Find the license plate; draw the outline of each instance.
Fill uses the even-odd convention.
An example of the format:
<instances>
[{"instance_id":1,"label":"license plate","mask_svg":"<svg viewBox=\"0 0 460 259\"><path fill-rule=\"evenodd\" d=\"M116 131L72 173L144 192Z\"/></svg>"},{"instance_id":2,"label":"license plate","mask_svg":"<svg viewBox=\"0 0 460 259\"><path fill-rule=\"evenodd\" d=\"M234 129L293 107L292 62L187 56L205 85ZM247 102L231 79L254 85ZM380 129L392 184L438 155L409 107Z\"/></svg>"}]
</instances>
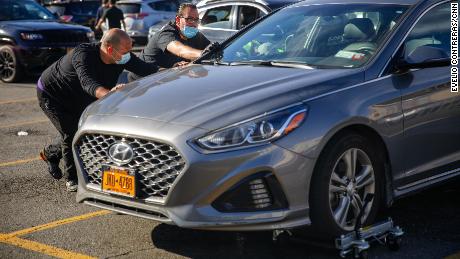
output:
<instances>
[{"instance_id":1,"label":"license plate","mask_svg":"<svg viewBox=\"0 0 460 259\"><path fill-rule=\"evenodd\" d=\"M135 197L135 175L129 175L129 171L125 169L121 169L110 167L108 168L104 168L103 173L102 190L106 192L127 196L131 197Z\"/></svg>"}]
</instances>

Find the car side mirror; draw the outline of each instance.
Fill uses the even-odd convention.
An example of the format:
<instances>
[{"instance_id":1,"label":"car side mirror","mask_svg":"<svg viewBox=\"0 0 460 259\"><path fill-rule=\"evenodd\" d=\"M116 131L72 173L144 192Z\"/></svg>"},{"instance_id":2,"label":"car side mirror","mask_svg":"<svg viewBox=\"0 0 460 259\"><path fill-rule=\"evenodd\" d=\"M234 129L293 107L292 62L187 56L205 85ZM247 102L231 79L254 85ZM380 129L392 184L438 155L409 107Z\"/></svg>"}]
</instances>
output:
<instances>
[{"instance_id":1,"label":"car side mirror","mask_svg":"<svg viewBox=\"0 0 460 259\"><path fill-rule=\"evenodd\" d=\"M398 61L396 65L398 70L405 70L417 68L425 68L438 67L449 66L451 62L450 58L443 49L435 47L429 46L419 46L413 51L405 58Z\"/></svg>"}]
</instances>

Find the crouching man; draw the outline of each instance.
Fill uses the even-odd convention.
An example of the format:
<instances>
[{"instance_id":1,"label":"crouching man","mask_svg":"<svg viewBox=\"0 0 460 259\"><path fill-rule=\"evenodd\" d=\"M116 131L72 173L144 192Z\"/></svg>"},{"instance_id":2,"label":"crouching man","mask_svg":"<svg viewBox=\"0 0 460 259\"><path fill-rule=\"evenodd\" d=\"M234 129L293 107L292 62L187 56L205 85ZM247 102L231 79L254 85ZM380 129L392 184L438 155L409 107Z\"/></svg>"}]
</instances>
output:
<instances>
[{"instance_id":1,"label":"crouching man","mask_svg":"<svg viewBox=\"0 0 460 259\"><path fill-rule=\"evenodd\" d=\"M117 89L123 85L116 85L119 76L125 69L140 75L148 75L156 72L158 68L155 62L146 63L131 53L132 41L126 33L119 29L110 29L103 37L100 43L87 43L79 45L71 52L61 58L43 72L37 84L37 96L41 108L60 134L59 138L52 144L44 148L40 154L41 158L47 163L49 172L53 178L58 179L62 178L63 174L59 167L59 162L62 157L64 161L64 171L66 178L66 186L68 191L77 191L77 175L72 153L72 140L78 128L78 121L85 108L94 101Z\"/></svg>"}]
</instances>

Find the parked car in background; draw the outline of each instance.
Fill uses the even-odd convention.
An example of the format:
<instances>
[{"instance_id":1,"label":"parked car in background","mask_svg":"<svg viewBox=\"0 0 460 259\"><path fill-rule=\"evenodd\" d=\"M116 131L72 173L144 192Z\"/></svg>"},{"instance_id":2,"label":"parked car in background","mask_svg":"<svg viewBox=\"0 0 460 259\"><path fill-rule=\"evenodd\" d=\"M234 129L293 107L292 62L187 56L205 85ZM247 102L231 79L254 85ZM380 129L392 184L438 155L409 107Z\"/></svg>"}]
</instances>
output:
<instances>
[{"instance_id":1,"label":"parked car in background","mask_svg":"<svg viewBox=\"0 0 460 259\"><path fill-rule=\"evenodd\" d=\"M204 0L197 3L201 23L199 27L200 31L212 42L216 41L221 42L229 37L239 30L252 22L276 9L299 1L300 0ZM165 25L170 21L165 21L153 26L149 28L149 38L150 38Z\"/></svg>"},{"instance_id":2,"label":"parked car in background","mask_svg":"<svg viewBox=\"0 0 460 259\"><path fill-rule=\"evenodd\" d=\"M371 223L381 208L390 205L396 199L453 178L460 176L460 94L450 91L450 0L307 0L273 12L239 32L233 41L222 44L222 53L210 53L187 66L166 70L134 82L90 105L82 115L72 146L78 172L78 202L187 228L242 231L285 229L311 225L323 236L332 237L354 229L361 211L364 225Z\"/></svg>"},{"instance_id":3,"label":"parked car in background","mask_svg":"<svg viewBox=\"0 0 460 259\"><path fill-rule=\"evenodd\" d=\"M122 0L117 2L117 7L123 11L125 19L126 31L133 40L138 44L145 44L147 40L149 29L152 26L164 20L169 20L174 18L179 5L179 2L175 0Z\"/></svg>"},{"instance_id":4,"label":"parked car in background","mask_svg":"<svg viewBox=\"0 0 460 259\"><path fill-rule=\"evenodd\" d=\"M94 34L89 28L78 25L67 24L59 20L48 10L33 0L2 0L0 11L0 79L4 82L17 82L25 73L34 74L41 73L43 69L50 65L77 45L81 43L90 42L94 41Z\"/></svg>"},{"instance_id":5,"label":"parked car in background","mask_svg":"<svg viewBox=\"0 0 460 259\"><path fill-rule=\"evenodd\" d=\"M60 19L66 22L69 22L89 27L94 30L96 13L101 4L101 0L93 0L77 1L74 0L70 1L57 1L45 3L44 6L53 13L59 16Z\"/></svg>"}]
</instances>

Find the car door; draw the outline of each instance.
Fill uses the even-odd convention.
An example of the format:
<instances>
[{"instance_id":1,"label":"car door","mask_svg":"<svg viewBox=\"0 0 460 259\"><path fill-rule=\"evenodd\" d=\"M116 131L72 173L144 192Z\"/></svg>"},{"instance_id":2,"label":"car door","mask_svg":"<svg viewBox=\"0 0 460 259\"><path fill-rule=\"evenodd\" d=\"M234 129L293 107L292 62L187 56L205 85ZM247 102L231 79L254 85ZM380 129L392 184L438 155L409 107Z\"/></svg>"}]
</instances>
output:
<instances>
[{"instance_id":1,"label":"car door","mask_svg":"<svg viewBox=\"0 0 460 259\"><path fill-rule=\"evenodd\" d=\"M450 66L419 69L413 69L405 73L399 74L393 77L393 84L401 90L404 127L404 136L403 140L405 176L404 185L399 189L404 189L427 184L428 180L434 180L455 173L460 166L460 94L450 92ZM450 57L450 3L446 1L431 7L423 14L411 29L405 39L399 52L406 57L419 46L426 45L443 49Z\"/></svg>"},{"instance_id":2,"label":"car door","mask_svg":"<svg viewBox=\"0 0 460 259\"><path fill-rule=\"evenodd\" d=\"M199 27L200 31L212 42L216 41L218 42L222 42L236 32L237 32L235 15L236 11L236 6L232 4L222 4L220 5L215 5L211 7L200 10L201 23Z\"/></svg>"}]
</instances>

